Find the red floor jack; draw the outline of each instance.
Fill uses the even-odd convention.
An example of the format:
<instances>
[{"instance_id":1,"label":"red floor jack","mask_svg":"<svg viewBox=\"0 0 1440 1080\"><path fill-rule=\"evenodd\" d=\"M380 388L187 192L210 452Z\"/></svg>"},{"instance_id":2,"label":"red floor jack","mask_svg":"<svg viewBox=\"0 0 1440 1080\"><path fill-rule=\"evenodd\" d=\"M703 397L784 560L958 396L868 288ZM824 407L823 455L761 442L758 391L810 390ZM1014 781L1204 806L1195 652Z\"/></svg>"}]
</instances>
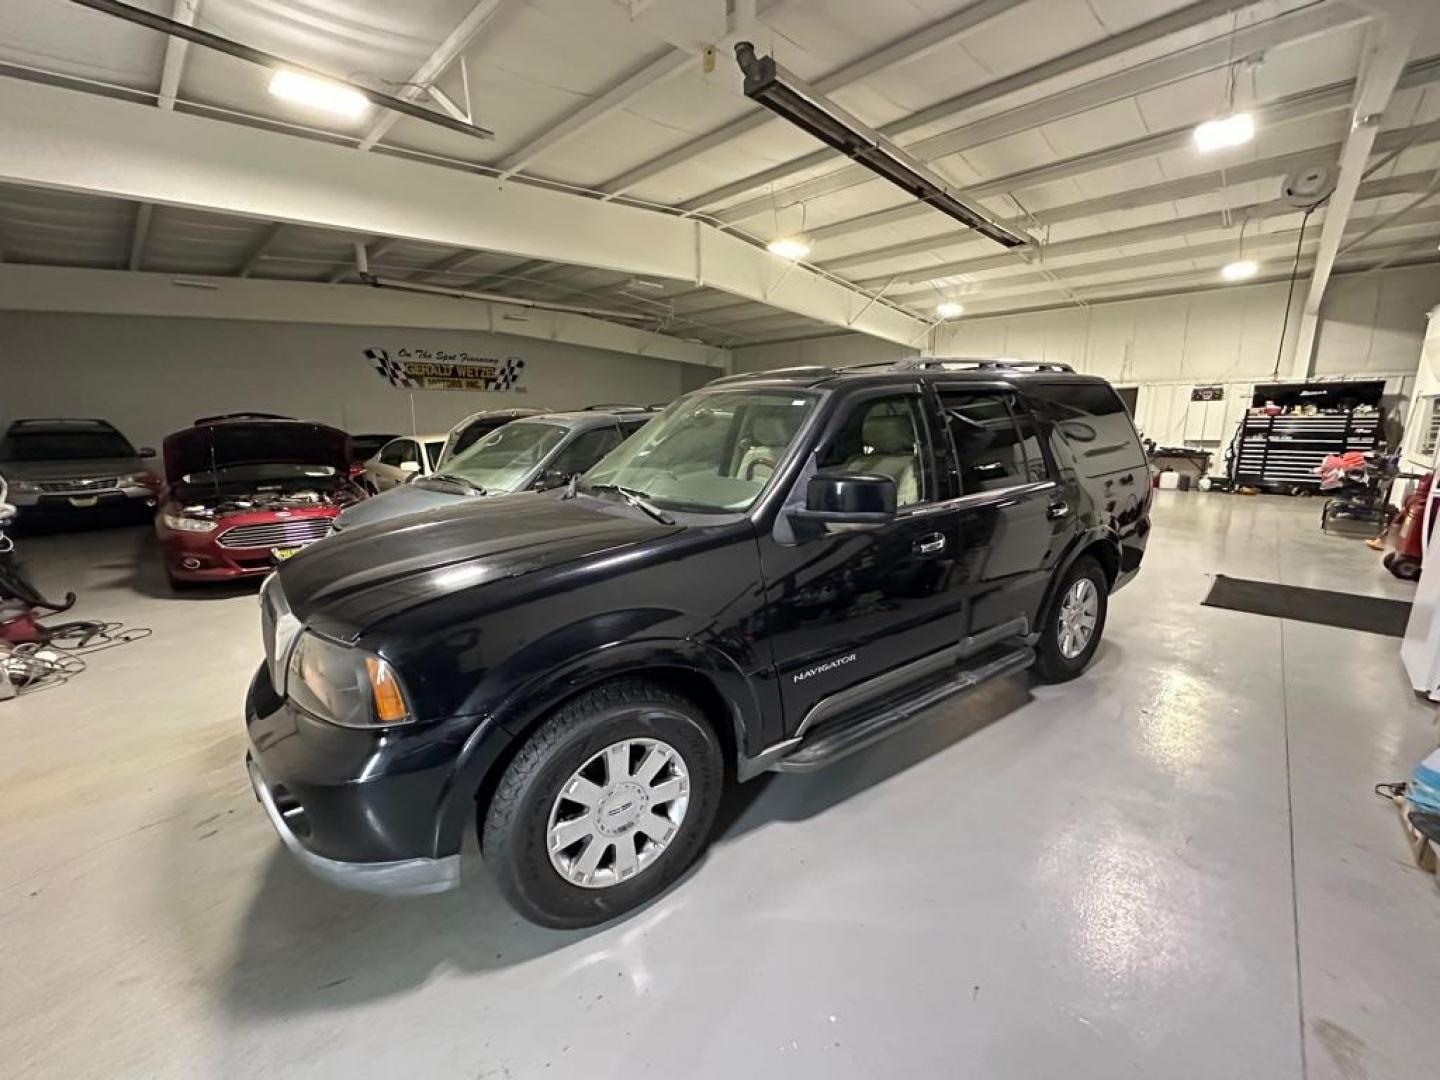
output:
<instances>
[{"instance_id":1,"label":"red floor jack","mask_svg":"<svg viewBox=\"0 0 1440 1080\"><path fill-rule=\"evenodd\" d=\"M1395 550L1384 556L1383 565L1398 578L1409 581L1418 580L1421 574L1425 542L1423 518L1434 477L1434 473L1427 473L1421 478L1414 491L1406 500L1395 523Z\"/></svg>"},{"instance_id":2,"label":"red floor jack","mask_svg":"<svg viewBox=\"0 0 1440 1080\"><path fill-rule=\"evenodd\" d=\"M56 603L45 598L24 575L16 559L13 541L3 531L13 520L17 509L6 501L8 490L4 478L0 476L0 641L15 644L46 643L49 639L49 631L38 622L40 612L57 613L67 610L75 604L75 593L68 593L62 602Z\"/></svg>"}]
</instances>

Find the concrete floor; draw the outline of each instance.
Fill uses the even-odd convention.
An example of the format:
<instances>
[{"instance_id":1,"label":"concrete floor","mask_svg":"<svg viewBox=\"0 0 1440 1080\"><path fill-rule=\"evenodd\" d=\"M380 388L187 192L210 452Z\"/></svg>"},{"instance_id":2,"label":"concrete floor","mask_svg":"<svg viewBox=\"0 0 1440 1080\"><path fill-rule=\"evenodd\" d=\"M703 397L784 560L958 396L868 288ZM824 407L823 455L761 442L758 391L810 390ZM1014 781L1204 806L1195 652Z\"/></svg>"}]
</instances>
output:
<instances>
[{"instance_id":1,"label":"concrete floor","mask_svg":"<svg viewBox=\"0 0 1440 1080\"><path fill-rule=\"evenodd\" d=\"M472 850L460 892L398 902L339 892L307 876L280 847L243 777L240 702L259 650L255 601L246 593L168 595L144 530L30 539L25 547L42 586L82 592L78 615L154 627L154 637L90 657L90 670L68 685L0 706L0 1077L586 1077L1120 1077L1406 1078L1435 1075L1434 1017L1440 989L1440 888L1411 865L1393 810L1370 792L1374 781L1401 778L1436 742L1435 711L1408 691L1393 639L1198 606L1214 572L1402 597L1407 593L1358 541L1321 537L1313 501L1162 492L1145 572L1114 601L1105 646L1089 674L1064 688L998 683L872 751L812 777L779 776L739 789L717 846L673 892L626 922L587 933L552 933L519 921L500 901Z\"/></svg>"}]
</instances>

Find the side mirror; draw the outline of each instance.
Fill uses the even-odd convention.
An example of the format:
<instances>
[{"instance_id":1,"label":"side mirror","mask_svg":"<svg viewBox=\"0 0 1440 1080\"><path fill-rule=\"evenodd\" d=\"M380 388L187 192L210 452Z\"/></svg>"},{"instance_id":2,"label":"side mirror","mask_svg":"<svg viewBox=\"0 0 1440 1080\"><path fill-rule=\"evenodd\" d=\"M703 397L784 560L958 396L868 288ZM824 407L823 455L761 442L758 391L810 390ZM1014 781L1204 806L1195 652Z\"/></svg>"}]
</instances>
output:
<instances>
[{"instance_id":1,"label":"side mirror","mask_svg":"<svg viewBox=\"0 0 1440 1080\"><path fill-rule=\"evenodd\" d=\"M543 471L531 486L534 491L548 491L569 483L570 476L559 469L550 468Z\"/></svg>"},{"instance_id":2,"label":"side mirror","mask_svg":"<svg viewBox=\"0 0 1440 1080\"><path fill-rule=\"evenodd\" d=\"M421 470L421 466L418 461L410 460L400 462L398 466L401 471L409 474L418 474Z\"/></svg>"},{"instance_id":3,"label":"side mirror","mask_svg":"<svg viewBox=\"0 0 1440 1080\"><path fill-rule=\"evenodd\" d=\"M156 451L153 447L140 447L138 453L140 458L145 459L153 458L157 456Z\"/></svg>"},{"instance_id":4,"label":"side mirror","mask_svg":"<svg viewBox=\"0 0 1440 1080\"><path fill-rule=\"evenodd\" d=\"M820 474L810 478L807 488L805 508L791 511L791 516L799 520L855 528L872 528L889 524L896 516L896 485L892 477L873 474Z\"/></svg>"}]
</instances>

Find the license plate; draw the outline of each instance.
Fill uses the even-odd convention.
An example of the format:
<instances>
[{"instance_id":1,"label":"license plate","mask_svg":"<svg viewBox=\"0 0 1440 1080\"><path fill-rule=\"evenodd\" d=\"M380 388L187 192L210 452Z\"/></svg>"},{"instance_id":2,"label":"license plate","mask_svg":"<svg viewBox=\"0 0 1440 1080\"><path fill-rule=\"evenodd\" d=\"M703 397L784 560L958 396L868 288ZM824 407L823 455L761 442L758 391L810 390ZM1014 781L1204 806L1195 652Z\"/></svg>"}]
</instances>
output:
<instances>
[{"instance_id":1,"label":"license plate","mask_svg":"<svg viewBox=\"0 0 1440 1080\"><path fill-rule=\"evenodd\" d=\"M96 506L98 501L98 496L71 496L68 501L72 507L81 508L86 508Z\"/></svg>"},{"instance_id":2,"label":"license plate","mask_svg":"<svg viewBox=\"0 0 1440 1080\"><path fill-rule=\"evenodd\" d=\"M292 546L288 547L279 547L271 549L272 556L276 562L283 562L302 550L302 546Z\"/></svg>"}]
</instances>

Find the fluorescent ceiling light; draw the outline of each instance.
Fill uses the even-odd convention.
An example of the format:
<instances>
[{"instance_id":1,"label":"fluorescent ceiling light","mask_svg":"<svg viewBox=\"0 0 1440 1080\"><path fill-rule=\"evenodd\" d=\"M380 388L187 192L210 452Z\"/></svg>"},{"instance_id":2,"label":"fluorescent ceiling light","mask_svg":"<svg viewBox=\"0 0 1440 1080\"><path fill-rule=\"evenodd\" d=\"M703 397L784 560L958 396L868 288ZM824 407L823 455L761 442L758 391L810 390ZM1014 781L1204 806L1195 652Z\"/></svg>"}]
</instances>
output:
<instances>
[{"instance_id":1,"label":"fluorescent ceiling light","mask_svg":"<svg viewBox=\"0 0 1440 1080\"><path fill-rule=\"evenodd\" d=\"M1258 271L1258 264L1252 260L1239 260L1225 265L1221 270L1221 277L1227 281L1239 281L1253 277Z\"/></svg>"},{"instance_id":2,"label":"fluorescent ceiling light","mask_svg":"<svg viewBox=\"0 0 1440 1080\"><path fill-rule=\"evenodd\" d=\"M834 104L821 93L775 63L773 56L757 57L752 43L741 41L735 45L737 60L745 77L743 89L745 95L896 186L918 200L1007 248L1034 243L1029 236L992 221L985 212L960 200L940 174Z\"/></svg>"},{"instance_id":3,"label":"fluorescent ceiling light","mask_svg":"<svg viewBox=\"0 0 1440 1080\"><path fill-rule=\"evenodd\" d=\"M791 237L781 237L767 243L767 250L773 254L792 261L796 261L802 259L810 253L810 246L802 239Z\"/></svg>"},{"instance_id":4,"label":"fluorescent ceiling light","mask_svg":"<svg viewBox=\"0 0 1440 1080\"><path fill-rule=\"evenodd\" d=\"M1254 120L1249 112L1241 112L1219 119L1203 122L1194 129L1194 141L1199 151L1206 152L1241 145L1252 140L1254 136Z\"/></svg>"},{"instance_id":5,"label":"fluorescent ceiling light","mask_svg":"<svg viewBox=\"0 0 1440 1080\"><path fill-rule=\"evenodd\" d=\"M357 90L342 84L286 69L280 69L275 72L269 84L269 92L276 97L325 112L353 120L367 114L370 106L365 96Z\"/></svg>"},{"instance_id":6,"label":"fluorescent ceiling light","mask_svg":"<svg viewBox=\"0 0 1440 1080\"><path fill-rule=\"evenodd\" d=\"M963 305L957 302L947 301L937 305L936 312L941 319L949 319L958 317L963 314L964 309Z\"/></svg>"}]
</instances>

